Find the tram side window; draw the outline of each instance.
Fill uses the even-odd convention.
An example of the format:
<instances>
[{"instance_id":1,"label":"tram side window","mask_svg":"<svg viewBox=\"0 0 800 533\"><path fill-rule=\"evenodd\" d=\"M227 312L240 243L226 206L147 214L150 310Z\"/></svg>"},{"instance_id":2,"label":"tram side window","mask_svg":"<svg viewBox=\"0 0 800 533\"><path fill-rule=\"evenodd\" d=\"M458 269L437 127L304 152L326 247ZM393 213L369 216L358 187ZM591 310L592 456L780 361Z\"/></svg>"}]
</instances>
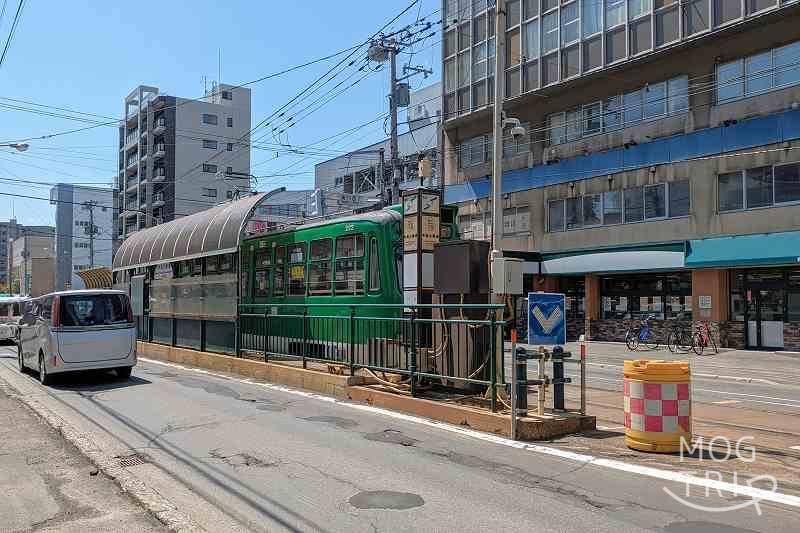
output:
<instances>
[{"instance_id":1,"label":"tram side window","mask_svg":"<svg viewBox=\"0 0 800 533\"><path fill-rule=\"evenodd\" d=\"M309 294L316 295L330 294L332 289L331 285L332 281L331 275L332 267L331 263L332 255L332 243L331 239L322 239L311 242L309 274L308 282L309 286Z\"/></svg>"},{"instance_id":2,"label":"tram side window","mask_svg":"<svg viewBox=\"0 0 800 533\"><path fill-rule=\"evenodd\" d=\"M289 295L296 296L305 296L306 244L300 243L289 246Z\"/></svg>"},{"instance_id":3,"label":"tram side window","mask_svg":"<svg viewBox=\"0 0 800 533\"><path fill-rule=\"evenodd\" d=\"M369 291L380 291L380 277L379 258L378 241L374 236L370 240L369 271Z\"/></svg>"},{"instance_id":4,"label":"tram side window","mask_svg":"<svg viewBox=\"0 0 800 533\"><path fill-rule=\"evenodd\" d=\"M350 294L363 293L364 289L364 235L350 235L337 238L336 245L336 268L335 277L337 294Z\"/></svg>"},{"instance_id":5,"label":"tram side window","mask_svg":"<svg viewBox=\"0 0 800 533\"><path fill-rule=\"evenodd\" d=\"M273 281L273 296L285 296L285 274L286 250L285 246L280 246L276 248L274 276Z\"/></svg>"}]
</instances>

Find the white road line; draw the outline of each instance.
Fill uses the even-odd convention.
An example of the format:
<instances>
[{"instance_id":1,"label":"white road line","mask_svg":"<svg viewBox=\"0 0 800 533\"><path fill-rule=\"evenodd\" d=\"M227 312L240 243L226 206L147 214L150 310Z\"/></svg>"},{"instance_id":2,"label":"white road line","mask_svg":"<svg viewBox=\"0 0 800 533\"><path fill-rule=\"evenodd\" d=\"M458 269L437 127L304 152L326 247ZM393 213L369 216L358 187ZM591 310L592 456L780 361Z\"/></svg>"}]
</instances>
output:
<instances>
[{"instance_id":1,"label":"white road line","mask_svg":"<svg viewBox=\"0 0 800 533\"><path fill-rule=\"evenodd\" d=\"M320 401L360 411L374 413L401 420L442 430L483 441L590 465L637 475L737 494L759 500L800 508L800 497L738 484L692 476L684 473L664 470L581 454L560 449L511 440L507 438L428 419L389 410L364 404L347 402L331 397L278 385L253 381L249 379L236 378L204 370L143 358L140 361L212 376Z\"/></svg>"}]
</instances>

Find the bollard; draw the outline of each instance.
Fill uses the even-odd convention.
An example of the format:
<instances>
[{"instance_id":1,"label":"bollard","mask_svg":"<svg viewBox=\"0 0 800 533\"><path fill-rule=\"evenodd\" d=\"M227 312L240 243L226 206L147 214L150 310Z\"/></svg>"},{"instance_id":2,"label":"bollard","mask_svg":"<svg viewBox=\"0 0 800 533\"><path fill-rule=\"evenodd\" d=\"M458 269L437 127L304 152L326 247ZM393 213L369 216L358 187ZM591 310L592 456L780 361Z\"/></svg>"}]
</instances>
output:
<instances>
[{"instance_id":1,"label":"bollard","mask_svg":"<svg viewBox=\"0 0 800 533\"><path fill-rule=\"evenodd\" d=\"M560 346L556 346L552 351L552 356L553 374L552 378L553 388L553 410L565 410L565 388L564 384L566 381L564 377L564 365L563 358L569 354L565 354Z\"/></svg>"},{"instance_id":2,"label":"bollard","mask_svg":"<svg viewBox=\"0 0 800 533\"><path fill-rule=\"evenodd\" d=\"M528 403L527 398L527 389L528 385L527 378L527 366L528 356L526 352L520 349L515 355L514 360L515 383L516 387L515 391L516 411L520 416L527 416Z\"/></svg>"},{"instance_id":3,"label":"bollard","mask_svg":"<svg viewBox=\"0 0 800 533\"><path fill-rule=\"evenodd\" d=\"M691 444L691 411L690 368L687 361L667 361L625 360L624 365L624 418L626 445L630 448L642 451L664 453L679 452L682 439Z\"/></svg>"},{"instance_id":4,"label":"bollard","mask_svg":"<svg viewBox=\"0 0 800 533\"><path fill-rule=\"evenodd\" d=\"M585 416L586 413L586 372L587 352L587 348L584 335L580 335L580 373L581 371L580 380L580 413Z\"/></svg>"}]
</instances>

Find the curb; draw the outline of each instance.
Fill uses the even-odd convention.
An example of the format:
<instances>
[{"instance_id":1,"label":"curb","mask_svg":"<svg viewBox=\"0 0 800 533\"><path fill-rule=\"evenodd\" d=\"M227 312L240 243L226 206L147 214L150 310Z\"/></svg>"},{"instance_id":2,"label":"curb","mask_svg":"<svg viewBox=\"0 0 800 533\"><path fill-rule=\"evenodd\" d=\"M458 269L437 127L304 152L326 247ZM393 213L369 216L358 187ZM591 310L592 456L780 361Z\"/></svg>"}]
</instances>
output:
<instances>
[{"instance_id":1,"label":"curb","mask_svg":"<svg viewBox=\"0 0 800 533\"><path fill-rule=\"evenodd\" d=\"M62 418L45 406L38 399L25 396L12 382L2 379L16 393L14 397L26 405L70 443L105 475L115 481L120 487L170 531L178 533L200 533L206 531L178 510L176 506L126 469L116 464L115 458L104 456L101 450L90 437L79 432Z\"/></svg>"}]
</instances>

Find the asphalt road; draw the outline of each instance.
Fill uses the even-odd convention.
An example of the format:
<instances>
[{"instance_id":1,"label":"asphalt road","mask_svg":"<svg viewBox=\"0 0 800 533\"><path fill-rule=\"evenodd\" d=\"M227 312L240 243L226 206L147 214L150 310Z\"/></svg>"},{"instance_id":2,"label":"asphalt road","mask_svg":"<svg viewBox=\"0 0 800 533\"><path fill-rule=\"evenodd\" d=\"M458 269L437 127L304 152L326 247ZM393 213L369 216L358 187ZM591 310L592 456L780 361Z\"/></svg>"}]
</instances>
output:
<instances>
[{"instance_id":1,"label":"asphalt road","mask_svg":"<svg viewBox=\"0 0 800 533\"><path fill-rule=\"evenodd\" d=\"M363 406L151 362L141 362L130 381L117 381L112 374L94 373L65 377L50 389L41 388L32 375L19 374L13 347L0 348L0 379L44 404L79 429L110 454L139 454L145 463L129 469L208 531L446 531L533 531L794 531L800 517L800 500L790 505L761 501L762 517L750 506L723 513L696 510L665 496L664 487L683 496L686 484L642 475L632 468L588 464L568 455L515 447L508 441L490 436L479 438L460 428L444 428ZM692 501L712 508L747 502L746 497L703 495L703 489L692 486Z\"/></svg>"}]
</instances>

